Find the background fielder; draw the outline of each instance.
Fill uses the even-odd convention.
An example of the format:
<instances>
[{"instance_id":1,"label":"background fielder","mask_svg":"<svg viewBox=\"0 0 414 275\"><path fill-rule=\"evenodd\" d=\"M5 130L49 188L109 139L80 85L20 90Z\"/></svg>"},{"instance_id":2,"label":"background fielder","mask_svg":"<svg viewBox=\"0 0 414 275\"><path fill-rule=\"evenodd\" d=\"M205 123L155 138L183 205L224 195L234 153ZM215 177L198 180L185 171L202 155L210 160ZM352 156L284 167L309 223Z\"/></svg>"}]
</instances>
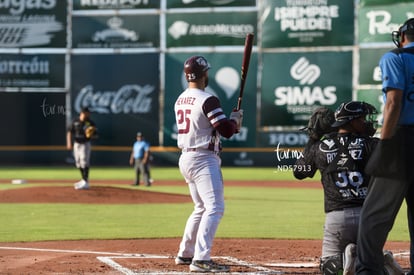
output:
<instances>
[{"instance_id":1,"label":"background fielder","mask_svg":"<svg viewBox=\"0 0 414 275\"><path fill-rule=\"evenodd\" d=\"M73 150L73 153L76 167L80 170L81 176L81 180L73 185L76 190L82 189L89 189L89 169L90 165L91 143L91 138L97 138L96 126L94 122L90 119L90 112L88 108L83 108L80 113L78 118L75 119L71 124L67 132L66 144L68 150Z\"/></svg>"}]
</instances>

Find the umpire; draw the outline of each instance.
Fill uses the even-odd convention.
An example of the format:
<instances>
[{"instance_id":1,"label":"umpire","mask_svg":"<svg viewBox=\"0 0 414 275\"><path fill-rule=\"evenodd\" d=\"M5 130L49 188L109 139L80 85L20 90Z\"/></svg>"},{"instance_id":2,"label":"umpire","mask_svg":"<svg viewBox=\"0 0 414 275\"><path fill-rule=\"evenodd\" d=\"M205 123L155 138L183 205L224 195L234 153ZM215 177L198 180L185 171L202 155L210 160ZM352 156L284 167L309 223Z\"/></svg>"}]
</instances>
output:
<instances>
[{"instance_id":1,"label":"umpire","mask_svg":"<svg viewBox=\"0 0 414 275\"><path fill-rule=\"evenodd\" d=\"M381 269L384 259L381 252L404 199L406 199L408 214L408 222L411 242L410 255L411 271L406 274L414 275L414 247L413 243L414 237L414 177L412 171L414 164L414 80L414 17L405 22L398 30L392 33L392 38L397 48L383 55L379 63L382 75L382 86L383 98L385 102L383 118L383 124L379 143L367 167L367 171L374 176L369 188L369 192L362 209L359 229L357 254L358 252L357 274L365 274L376 275L387 274Z\"/></svg>"},{"instance_id":2,"label":"umpire","mask_svg":"<svg viewBox=\"0 0 414 275\"><path fill-rule=\"evenodd\" d=\"M96 127L95 123L90 119L90 112L88 108L83 108L80 113L78 118L73 121L68 129L67 133L66 144L68 150L73 150L75 161L76 167L80 170L81 176L81 180L74 184L74 188L78 190L83 189L89 189L89 180L88 182L89 174L90 161L91 147L91 138L97 138Z\"/></svg>"}]
</instances>

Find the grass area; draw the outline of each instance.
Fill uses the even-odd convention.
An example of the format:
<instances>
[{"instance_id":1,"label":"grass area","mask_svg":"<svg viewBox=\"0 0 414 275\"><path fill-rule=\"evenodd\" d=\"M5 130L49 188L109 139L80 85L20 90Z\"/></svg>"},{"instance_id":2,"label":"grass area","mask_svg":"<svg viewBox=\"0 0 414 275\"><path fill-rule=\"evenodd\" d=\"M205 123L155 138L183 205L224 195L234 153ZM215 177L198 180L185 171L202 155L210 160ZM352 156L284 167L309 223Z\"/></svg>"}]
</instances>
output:
<instances>
[{"instance_id":1,"label":"grass area","mask_svg":"<svg viewBox=\"0 0 414 275\"><path fill-rule=\"evenodd\" d=\"M4 222L0 223L0 242L47 240L156 238L169 237L181 237L185 222L193 207L192 203L172 204L135 204L105 205L52 203L34 204L25 203L13 204L0 202L0 215ZM225 190L226 204L226 211L217 233L217 237L234 238L317 239L321 239L324 219L323 206L323 189L308 189L305 184L303 189L292 188L248 187L227 186ZM76 179L78 175L74 168L53 168L40 168L0 169L0 179L17 178L36 179L65 179ZM294 180L288 173L274 173L273 168L255 168L247 169L223 168L224 178L235 180ZM94 178L132 179L131 169L121 168L102 168L96 167ZM391 240L408 240L407 224L404 205L400 212L389 238ZM153 168L153 174L156 179L181 179L177 168ZM159 186L155 184L149 192L153 191L180 194L188 194L187 186ZM32 184L22 185L0 184L0 189L13 188L26 188Z\"/></svg>"},{"instance_id":2,"label":"grass area","mask_svg":"<svg viewBox=\"0 0 414 275\"><path fill-rule=\"evenodd\" d=\"M75 180L79 178L79 172L76 168L72 167L0 167L0 179L50 179L54 180L65 179L73 179ZM295 180L291 172L287 171L278 171L276 168L266 167L242 168L226 167L222 168L224 180L258 181L287 180ZM90 172L90 178L92 179L100 180L105 179L132 180L134 176L132 167L91 167ZM182 180L182 177L177 167L152 167L151 173L155 180ZM320 178L318 177L312 180L317 180Z\"/></svg>"}]
</instances>

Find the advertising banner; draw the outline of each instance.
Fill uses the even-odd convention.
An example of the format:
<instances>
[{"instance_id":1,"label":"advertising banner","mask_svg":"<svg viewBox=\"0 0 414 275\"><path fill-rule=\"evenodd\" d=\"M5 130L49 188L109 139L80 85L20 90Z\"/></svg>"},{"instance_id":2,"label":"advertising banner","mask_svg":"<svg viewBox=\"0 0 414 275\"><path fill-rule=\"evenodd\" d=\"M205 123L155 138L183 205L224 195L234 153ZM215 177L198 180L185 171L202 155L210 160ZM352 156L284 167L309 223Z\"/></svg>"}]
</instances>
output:
<instances>
[{"instance_id":1,"label":"advertising banner","mask_svg":"<svg viewBox=\"0 0 414 275\"><path fill-rule=\"evenodd\" d=\"M261 115L260 126L285 126L306 125L311 113L320 106L326 106L334 110L339 104L352 98L352 52L309 52L305 53L265 53L263 57L262 91L261 102Z\"/></svg>"},{"instance_id":2,"label":"advertising banner","mask_svg":"<svg viewBox=\"0 0 414 275\"><path fill-rule=\"evenodd\" d=\"M304 147L307 143L309 139L308 134L304 131L300 131L301 127L297 127L297 129L290 131L260 131L258 134L258 145L256 146L263 147L272 147L275 153L275 157L279 155L278 159L279 163L282 159L291 159L293 156L282 155L282 152L288 148L297 147Z\"/></svg>"},{"instance_id":3,"label":"advertising banner","mask_svg":"<svg viewBox=\"0 0 414 275\"><path fill-rule=\"evenodd\" d=\"M159 47L159 15L153 14L151 15L140 15L118 16L101 16L73 17L73 48L131 48L154 47ZM147 26L153 26L150 28Z\"/></svg>"},{"instance_id":4,"label":"advertising banner","mask_svg":"<svg viewBox=\"0 0 414 275\"><path fill-rule=\"evenodd\" d=\"M48 1L36 1L37 5L31 1L17 1L2 1L0 8L0 48L16 48L39 47L45 47L66 48L66 35L67 1L57 0L50 0Z\"/></svg>"},{"instance_id":5,"label":"advertising banner","mask_svg":"<svg viewBox=\"0 0 414 275\"><path fill-rule=\"evenodd\" d=\"M360 49L359 54L359 85L381 85L381 72L379 66L379 62L383 54L391 50L391 48L382 48L380 49L377 48L373 49Z\"/></svg>"},{"instance_id":6,"label":"advertising banner","mask_svg":"<svg viewBox=\"0 0 414 275\"><path fill-rule=\"evenodd\" d=\"M254 7L256 4L256 0L168 0L167 3L167 8L183 8L206 7L245 7L250 6Z\"/></svg>"},{"instance_id":7,"label":"advertising banner","mask_svg":"<svg viewBox=\"0 0 414 275\"><path fill-rule=\"evenodd\" d=\"M358 23L359 35L358 37L359 43L388 42L392 48L393 45L391 35L392 31L398 31L399 27L408 19L414 16L413 9L414 11L414 4L411 0L411 3L396 3L392 5L372 6L366 6L359 9Z\"/></svg>"},{"instance_id":8,"label":"advertising banner","mask_svg":"<svg viewBox=\"0 0 414 275\"><path fill-rule=\"evenodd\" d=\"M217 53L213 54L202 54L212 66L209 72L209 83L205 91L219 98L224 112L228 117L237 104L240 86L240 71L242 59L242 53ZM177 54L166 55L166 69L169 73L166 76L165 85L166 89L165 93L164 126L164 144L167 146L177 146L176 140L177 130L174 111L174 104L178 96L186 89L188 85L183 72L183 64L186 59L195 54ZM244 93L241 107L244 111L243 126L240 132L228 140L223 139L223 145L229 147L249 147L254 146L256 135L256 115L257 111L256 106L256 89L257 85L255 72L257 71L257 56L253 53L251 57L249 72L246 81Z\"/></svg>"},{"instance_id":9,"label":"advertising banner","mask_svg":"<svg viewBox=\"0 0 414 275\"><path fill-rule=\"evenodd\" d=\"M218 12L216 13L193 13L171 14L167 14L166 24L167 28L167 47L207 46L229 46L234 45L243 47L246 33L256 33L257 16L257 12L241 12L237 13L233 12Z\"/></svg>"},{"instance_id":10,"label":"advertising banner","mask_svg":"<svg viewBox=\"0 0 414 275\"><path fill-rule=\"evenodd\" d=\"M76 117L84 106L89 108L93 119L96 123L99 130L99 140L96 142L103 145L126 146L135 140L136 132L141 131L152 145L158 145L159 115L159 54L151 53L152 54L96 55L72 55L72 85L71 100L72 116Z\"/></svg>"},{"instance_id":11,"label":"advertising banner","mask_svg":"<svg viewBox=\"0 0 414 275\"><path fill-rule=\"evenodd\" d=\"M161 0L114 0L108 1L86 0L73 0L73 10L94 10L117 9L159 9Z\"/></svg>"},{"instance_id":12,"label":"advertising banner","mask_svg":"<svg viewBox=\"0 0 414 275\"><path fill-rule=\"evenodd\" d=\"M359 4L361 7L366 6L383 5L393 5L397 3L407 3L413 1L411 0L400 0L396 1L382 0L360 0L359 3Z\"/></svg>"},{"instance_id":13,"label":"advertising banner","mask_svg":"<svg viewBox=\"0 0 414 275\"><path fill-rule=\"evenodd\" d=\"M293 47L326 46L337 46L352 45L354 40L354 1L331 0L323 1L296 1L282 0L280 1L268 0L261 1L259 18L263 23L263 48Z\"/></svg>"},{"instance_id":14,"label":"advertising banner","mask_svg":"<svg viewBox=\"0 0 414 275\"><path fill-rule=\"evenodd\" d=\"M2 127L0 127L0 145L7 145L11 146L16 145L61 145L65 144L66 139L66 116L65 101L66 95L63 93L0 93L0 115L2 118Z\"/></svg>"},{"instance_id":15,"label":"advertising banner","mask_svg":"<svg viewBox=\"0 0 414 275\"><path fill-rule=\"evenodd\" d=\"M65 54L59 54L0 54L0 87L6 87L21 88L25 87L42 88L65 88Z\"/></svg>"}]
</instances>

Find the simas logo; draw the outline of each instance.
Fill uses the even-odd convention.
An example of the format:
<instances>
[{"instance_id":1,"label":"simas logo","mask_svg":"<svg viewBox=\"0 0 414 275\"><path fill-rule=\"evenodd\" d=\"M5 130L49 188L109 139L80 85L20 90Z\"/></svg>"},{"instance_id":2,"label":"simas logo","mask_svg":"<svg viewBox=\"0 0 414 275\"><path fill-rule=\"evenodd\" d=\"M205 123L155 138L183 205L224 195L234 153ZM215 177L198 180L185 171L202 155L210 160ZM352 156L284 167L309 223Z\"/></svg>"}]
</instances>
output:
<instances>
[{"instance_id":1,"label":"simas logo","mask_svg":"<svg viewBox=\"0 0 414 275\"><path fill-rule=\"evenodd\" d=\"M312 86L321 75L321 71L319 66L310 63L306 57L300 57L292 66L290 70L290 74L292 78L299 81L300 86L281 86L276 88L274 92L275 98L274 104L277 106L287 105L289 113L307 113L312 112L315 104L327 105L331 105L335 103L337 99L336 90L336 86L328 86L324 87L318 86Z\"/></svg>"},{"instance_id":2,"label":"simas logo","mask_svg":"<svg viewBox=\"0 0 414 275\"><path fill-rule=\"evenodd\" d=\"M146 114L151 112L152 98L149 96L155 91L155 87L151 85L139 86L141 85L124 85L117 91L94 91L93 85L88 85L81 89L75 100L75 110L79 113L83 107L89 107L92 111L103 114L138 114L136 113Z\"/></svg>"}]
</instances>

